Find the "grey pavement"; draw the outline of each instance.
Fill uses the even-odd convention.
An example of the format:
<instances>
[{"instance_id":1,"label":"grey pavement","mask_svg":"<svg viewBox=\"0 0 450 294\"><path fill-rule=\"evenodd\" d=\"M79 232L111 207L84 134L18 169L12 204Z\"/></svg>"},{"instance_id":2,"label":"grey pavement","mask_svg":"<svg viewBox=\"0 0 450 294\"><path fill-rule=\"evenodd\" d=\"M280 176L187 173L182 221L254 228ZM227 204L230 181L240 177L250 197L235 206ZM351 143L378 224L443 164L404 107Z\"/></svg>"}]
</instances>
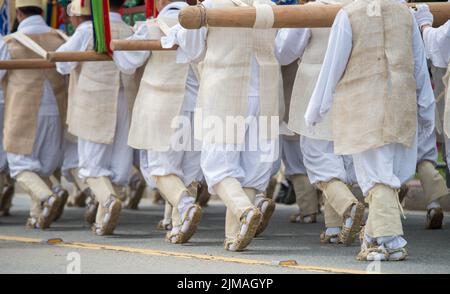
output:
<instances>
[{"instance_id":1,"label":"grey pavement","mask_svg":"<svg viewBox=\"0 0 450 294\"><path fill-rule=\"evenodd\" d=\"M357 272L374 271L384 273L450 273L450 231L448 226L441 230L429 231L424 229L425 212L406 211L407 218L404 222L405 237L408 241L409 259L404 262L382 263L371 264L356 261L355 257L359 249L359 243L349 247L320 244L318 236L323 228L323 218L319 217L318 224L291 224L288 220L290 215L296 212L296 206L279 205L267 230L262 236L255 239L246 252L232 253L223 250L224 221L225 209L222 203L214 201L205 209L203 218L198 231L189 244L181 245L169 245L164 240L164 232L156 230L156 225L162 216L164 206L152 205L149 200L143 200L138 211L124 210L114 236L102 237L94 236L87 225L83 222L84 209L74 208L67 208L62 218L47 231L31 230L25 228L29 199L25 194L18 194L13 201L12 216L0 218L0 273L62 273L73 272L73 262L76 261L81 273L246 273L272 274L276 273ZM59 238L65 242L58 245L48 245L45 240ZM298 266L292 267L278 266L283 261L295 262ZM86 249L86 243L98 244ZM34 243L39 240L45 241L40 243Z\"/></svg>"}]
</instances>

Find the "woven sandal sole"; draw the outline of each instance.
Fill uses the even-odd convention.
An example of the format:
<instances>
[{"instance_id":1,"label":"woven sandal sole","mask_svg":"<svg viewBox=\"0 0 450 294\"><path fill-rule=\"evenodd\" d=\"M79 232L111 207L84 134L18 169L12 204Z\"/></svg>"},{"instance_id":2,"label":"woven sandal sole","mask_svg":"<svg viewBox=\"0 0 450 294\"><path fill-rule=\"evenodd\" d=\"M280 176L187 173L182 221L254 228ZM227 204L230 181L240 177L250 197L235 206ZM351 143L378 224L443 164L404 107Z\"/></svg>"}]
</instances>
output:
<instances>
[{"instance_id":1,"label":"woven sandal sole","mask_svg":"<svg viewBox=\"0 0 450 294\"><path fill-rule=\"evenodd\" d=\"M436 209L434 215L427 224L426 228L429 229L433 230L438 229L442 229L442 225L444 216L442 209Z\"/></svg>"},{"instance_id":2,"label":"woven sandal sole","mask_svg":"<svg viewBox=\"0 0 450 294\"><path fill-rule=\"evenodd\" d=\"M368 257L369 253L371 253L371 251L360 251L357 256L356 259L359 261L364 261L371 262L374 260L369 260ZM388 261L389 255L382 252L379 252L380 254L384 254L386 259L381 261Z\"/></svg>"},{"instance_id":3,"label":"woven sandal sole","mask_svg":"<svg viewBox=\"0 0 450 294\"><path fill-rule=\"evenodd\" d=\"M10 212L9 211L12 203L12 199L14 195L14 191L15 191L13 186L8 186L4 193L3 193L0 204L0 216L9 216L10 214Z\"/></svg>"},{"instance_id":4,"label":"woven sandal sole","mask_svg":"<svg viewBox=\"0 0 450 294\"><path fill-rule=\"evenodd\" d=\"M255 237L258 236L263 233L266 229L275 210L276 205L275 204L272 200L269 199L267 200L262 201L262 205L265 202L269 203L268 204L265 211L262 215L262 219L260 224L257 229L255 235Z\"/></svg>"},{"instance_id":5,"label":"woven sandal sole","mask_svg":"<svg viewBox=\"0 0 450 294\"><path fill-rule=\"evenodd\" d=\"M405 250L400 258L391 259L391 257L390 259L391 253L389 256L388 261L398 262L399 261L403 261L407 259L408 255L407 251Z\"/></svg>"},{"instance_id":6,"label":"woven sandal sole","mask_svg":"<svg viewBox=\"0 0 450 294\"><path fill-rule=\"evenodd\" d=\"M190 240L197 230L199 222L200 222L202 215L202 209L199 205L195 205L190 209L195 209L194 214L191 219L190 221L190 225L187 231L185 232L181 232L181 230L177 236L177 240L176 243L179 244L187 243ZM191 214L189 210L188 215Z\"/></svg>"},{"instance_id":7,"label":"woven sandal sole","mask_svg":"<svg viewBox=\"0 0 450 294\"><path fill-rule=\"evenodd\" d=\"M325 244L338 245L339 243L339 241L335 242L331 242L331 239L336 238L339 240L339 236L337 235L327 236L324 231L320 235L320 243Z\"/></svg>"},{"instance_id":8,"label":"woven sandal sole","mask_svg":"<svg viewBox=\"0 0 450 294\"><path fill-rule=\"evenodd\" d=\"M59 204L58 209L55 215L55 217L53 221L58 221L62 215L64 211L64 209L69 197L69 195L67 191L64 191L62 195L59 197L61 201L60 206Z\"/></svg>"},{"instance_id":9,"label":"woven sandal sole","mask_svg":"<svg viewBox=\"0 0 450 294\"><path fill-rule=\"evenodd\" d=\"M254 214L251 218L248 224L248 229L245 235L243 236L238 236L238 237L236 241L236 247L235 251L242 251L250 244L254 237L256 233L256 231L261 221L262 216L261 213L257 210L256 209Z\"/></svg>"},{"instance_id":10,"label":"woven sandal sole","mask_svg":"<svg viewBox=\"0 0 450 294\"><path fill-rule=\"evenodd\" d=\"M38 224L38 219L30 217L30 218L27 219L26 226L25 224L26 229L39 229Z\"/></svg>"},{"instance_id":11,"label":"woven sandal sole","mask_svg":"<svg viewBox=\"0 0 450 294\"><path fill-rule=\"evenodd\" d=\"M168 243L173 244L177 244L177 234L172 234L171 231L168 231L165 236L165 241ZM175 238L175 239L173 242L172 239L173 239Z\"/></svg>"},{"instance_id":12,"label":"woven sandal sole","mask_svg":"<svg viewBox=\"0 0 450 294\"><path fill-rule=\"evenodd\" d=\"M205 207L208 203L211 197L211 196L209 193L206 185L201 185L198 191L197 197L196 198L195 203L201 206L201 207Z\"/></svg>"},{"instance_id":13,"label":"woven sandal sole","mask_svg":"<svg viewBox=\"0 0 450 294\"><path fill-rule=\"evenodd\" d=\"M94 224L96 217L97 212L99 204L100 203L96 202L95 207L94 209L86 209L86 211L84 215L84 218L87 223L91 225Z\"/></svg>"},{"instance_id":14,"label":"woven sandal sole","mask_svg":"<svg viewBox=\"0 0 450 294\"><path fill-rule=\"evenodd\" d=\"M162 231L170 231L172 229L172 225L170 224L163 224L163 221L162 220L157 224L156 229Z\"/></svg>"},{"instance_id":15,"label":"woven sandal sole","mask_svg":"<svg viewBox=\"0 0 450 294\"><path fill-rule=\"evenodd\" d=\"M348 236L342 240L341 240L345 247L346 246L350 246L354 241L356 237L359 233L361 229L361 225L364 214L365 208L364 204L360 203L356 203L356 210L352 225L348 234Z\"/></svg>"},{"instance_id":16,"label":"woven sandal sole","mask_svg":"<svg viewBox=\"0 0 450 294\"><path fill-rule=\"evenodd\" d=\"M72 199L74 200L70 202L70 205L73 207L83 208L86 207L86 202L87 196L85 193L81 192ZM68 204L69 206L69 203Z\"/></svg>"},{"instance_id":17,"label":"woven sandal sole","mask_svg":"<svg viewBox=\"0 0 450 294\"><path fill-rule=\"evenodd\" d=\"M107 224L103 227L102 232L103 230L102 235L112 235L117 225L122 207L121 203L118 201L114 201L114 202L110 211L109 210L110 216L110 218Z\"/></svg>"},{"instance_id":18,"label":"woven sandal sole","mask_svg":"<svg viewBox=\"0 0 450 294\"><path fill-rule=\"evenodd\" d=\"M61 200L59 197L55 197L55 199L53 203L49 208L48 206L49 212L49 213L47 217L41 216L38 218L39 226L42 230L44 230L50 227L51 224L55 218L58 212L59 207L61 204Z\"/></svg>"}]
</instances>

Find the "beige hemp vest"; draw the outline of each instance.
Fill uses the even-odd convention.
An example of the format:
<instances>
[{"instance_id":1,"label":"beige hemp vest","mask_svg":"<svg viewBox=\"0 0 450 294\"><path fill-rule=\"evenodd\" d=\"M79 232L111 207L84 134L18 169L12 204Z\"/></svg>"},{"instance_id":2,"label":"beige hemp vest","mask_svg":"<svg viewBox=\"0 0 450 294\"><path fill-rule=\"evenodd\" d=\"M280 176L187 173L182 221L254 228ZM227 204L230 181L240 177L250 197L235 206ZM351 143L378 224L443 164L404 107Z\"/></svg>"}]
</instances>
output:
<instances>
[{"instance_id":1,"label":"beige hemp vest","mask_svg":"<svg viewBox=\"0 0 450 294\"><path fill-rule=\"evenodd\" d=\"M70 74L69 99L68 117L67 120L70 133L82 139L104 144L112 144L114 140L117 120L117 108L120 85L122 81L130 112L136 96L137 88L137 82L134 75L128 75L122 74L112 61L106 61L104 62L83 62ZM122 23L111 22L111 30L113 39L123 39L132 35L132 28ZM91 43L89 50L92 50L93 46Z\"/></svg>"},{"instance_id":2,"label":"beige hemp vest","mask_svg":"<svg viewBox=\"0 0 450 294\"><path fill-rule=\"evenodd\" d=\"M414 77L414 63L412 41L412 14L405 5L388 0L379 0L381 12L374 16L367 15L369 0L359 0L348 5L343 8L348 14L352 28L353 36L353 48L344 74L337 86L333 106L333 133L335 152L339 154L354 154L393 143L400 143L407 147L411 145L416 134L417 112L416 84Z\"/></svg>"},{"instance_id":3,"label":"beige hemp vest","mask_svg":"<svg viewBox=\"0 0 450 294\"><path fill-rule=\"evenodd\" d=\"M184 99L187 76L188 76L189 64L176 64L176 51L153 51L149 59L144 72L134 106L128 144L133 148L158 151L166 151L170 145L170 140L177 127L171 128L172 119L180 114ZM165 35L157 21L152 20L147 23L150 39L158 40ZM178 23L177 18L162 17L160 15L157 20L161 21L171 27Z\"/></svg>"},{"instance_id":4,"label":"beige hemp vest","mask_svg":"<svg viewBox=\"0 0 450 294\"><path fill-rule=\"evenodd\" d=\"M307 127L305 121L304 116L318 79L327 48L331 28L312 28L309 42L299 63L299 68L296 74L291 101L288 125L290 129L299 134L314 139L332 141L332 133L331 114L327 114L322 122L317 124L313 127ZM341 3L348 3L352 0L340 1L334 1L322 0L324 1L311 2L305 5L321 5Z\"/></svg>"},{"instance_id":5,"label":"beige hemp vest","mask_svg":"<svg viewBox=\"0 0 450 294\"><path fill-rule=\"evenodd\" d=\"M311 38L299 64L299 69L297 72L291 100L290 112L288 125L290 129L299 134L311 138L325 140L332 140L331 123L331 115L327 115L322 122L311 128L306 127L304 116L317 81L326 51L330 29L326 28L322 29L317 29L311 29Z\"/></svg>"},{"instance_id":6,"label":"beige hemp vest","mask_svg":"<svg viewBox=\"0 0 450 294\"><path fill-rule=\"evenodd\" d=\"M5 150L11 153L25 155L31 155L36 134L38 114L44 89L44 82L47 78L52 88L57 102L62 125L64 124L67 106L67 86L63 77L57 73L56 69L38 69L34 70L9 70L3 81L3 86L5 90L5 100L4 137L3 141ZM29 37L46 51L54 51L65 42L57 32L50 32L42 34L34 34L26 35ZM17 59L42 58L12 38L6 41L11 59Z\"/></svg>"},{"instance_id":7,"label":"beige hemp vest","mask_svg":"<svg viewBox=\"0 0 450 294\"><path fill-rule=\"evenodd\" d=\"M230 28L208 27L207 49L201 72L202 80L199 91L198 104L201 109L203 120L213 118L224 123L227 116L235 118L236 116L246 118L248 109L248 95L249 91L252 55L255 56L260 68L260 85L259 89L260 107L260 116L268 117L268 122L274 117L278 120L280 76L280 68L274 54L274 46L276 34L276 29ZM197 134L195 138L214 141L215 143L240 144L244 142L245 131L231 132L227 129L226 135L215 133L214 140L204 134ZM215 8L236 6L231 0L216 0L212 2ZM279 134L263 134L264 138L273 138ZM249 6L253 5L254 0L243 0ZM270 0L262 0L258 2L272 5ZM203 130L207 133L207 127Z\"/></svg>"},{"instance_id":8,"label":"beige hemp vest","mask_svg":"<svg viewBox=\"0 0 450 294\"><path fill-rule=\"evenodd\" d=\"M444 86L445 84L445 96L444 125L444 130L447 137L450 137L450 63L449 63L446 74L443 78Z\"/></svg>"}]
</instances>

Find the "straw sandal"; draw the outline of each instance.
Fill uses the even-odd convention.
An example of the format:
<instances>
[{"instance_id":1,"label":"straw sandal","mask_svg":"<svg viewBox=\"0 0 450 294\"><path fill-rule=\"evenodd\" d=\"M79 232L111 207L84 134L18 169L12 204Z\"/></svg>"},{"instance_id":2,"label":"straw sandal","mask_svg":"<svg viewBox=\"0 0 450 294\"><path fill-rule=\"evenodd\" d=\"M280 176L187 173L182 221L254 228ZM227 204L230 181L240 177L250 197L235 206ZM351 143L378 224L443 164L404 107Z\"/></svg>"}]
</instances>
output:
<instances>
[{"instance_id":1,"label":"straw sandal","mask_svg":"<svg viewBox=\"0 0 450 294\"><path fill-rule=\"evenodd\" d=\"M93 230L95 234L99 236L112 235L117 225L122 207L122 204L120 200L111 195L103 207L106 211L102 217L102 224L94 224Z\"/></svg>"},{"instance_id":2,"label":"straw sandal","mask_svg":"<svg viewBox=\"0 0 450 294\"><path fill-rule=\"evenodd\" d=\"M257 229L261 221L262 215L258 208L248 208L244 213L241 218L240 231L237 236L235 240L225 240L224 246L226 250L231 251L235 251L237 252L242 251L250 244L254 237ZM247 230L242 234L241 233L244 226L247 226Z\"/></svg>"},{"instance_id":3,"label":"straw sandal","mask_svg":"<svg viewBox=\"0 0 450 294\"><path fill-rule=\"evenodd\" d=\"M61 203L61 198L53 194L47 198L42 204L42 211L38 218L38 222L39 226L42 230L49 228L51 224L55 218L59 210Z\"/></svg>"},{"instance_id":4,"label":"straw sandal","mask_svg":"<svg viewBox=\"0 0 450 294\"><path fill-rule=\"evenodd\" d=\"M256 231L255 236L255 237L258 236L264 232L267 227L276 207L275 202L271 199L263 197L257 204L257 207L260 211L262 214L262 218L260 223Z\"/></svg>"},{"instance_id":5,"label":"straw sandal","mask_svg":"<svg viewBox=\"0 0 450 294\"><path fill-rule=\"evenodd\" d=\"M359 233L360 232L362 227L361 226L363 219L365 208L364 204L360 202L359 202L355 204L356 206L355 213L353 217L352 218L352 223L351 227L346 227L345 224L345 220L342 229L339 235L340 242L346 246L350 246L354 241L356 237Z\"/></svg>"}]
</instances>

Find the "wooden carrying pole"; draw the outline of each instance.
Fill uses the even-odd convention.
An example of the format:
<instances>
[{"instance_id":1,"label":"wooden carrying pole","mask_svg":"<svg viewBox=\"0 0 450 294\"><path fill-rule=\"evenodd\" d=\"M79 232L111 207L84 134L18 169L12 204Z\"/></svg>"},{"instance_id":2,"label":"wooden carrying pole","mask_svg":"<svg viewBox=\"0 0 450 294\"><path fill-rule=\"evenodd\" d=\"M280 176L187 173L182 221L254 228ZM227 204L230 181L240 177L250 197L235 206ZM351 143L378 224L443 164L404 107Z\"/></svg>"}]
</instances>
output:
<instances>
[{"instance_id":1,"label":"wooden carrying pole","mask_svg":"<svg viewBox=\"0 0 450 294\"><path fill-rule=\"evenodd\" d=\"M111 61L112 59L108 54L98 53L94 51L68 51L66 52L47 52L47 60L53 62L78 62L99 61Z\"/></svg>"},{"instance_id":2,"label":"wooden carrying pole","mask_svg":"<svg viewBox=\"0 0 450 294\"><path fill-rule=\"evenodd\" d=\"M112 59L110 55L89 51L82 52L76 51L70 52L49 52L47 55L47 60L54 62L82 62L105 61L111 61ZM177 48L172 48L168 49L162 48L161 44L159 40L112 40L111 45L113 51L144 51L167 50L174 50Z\"/></svg>"},{"instance_id":3,"label":"wooden carrying pole","mask_svg":"<svg viewBox=\"0 0 450 294\"><path fill-rule=\"evenodd\" d=\"M110 55L95 52L93 51L70 51L66 52L47 52L46 60L42 59L23 59L0 61L0 70L32 69L38 69L55 68L55 62L88 62L111 61L112 59ZM176 50L176 46L168 49L162 48L161 44L159 40L113 40L112 42L113 50L132 51L144 51L167 50Z\"/></svg>"},{"instance_id":4,"label":"wooden carrying pole","mask_svg":"<svg viewBox=\"0 0 450 294\"><path fill-rule=\"evenodd\" d=\"M14 60L4 60L0 61L0 70L20 70L43 69L54 68L55 64L49 61L42 59L18 59Z\"/></svg>"},{"instance_id":5,"label":"wooden carrying pole","mask_svg":"<svg viewBox=\"0 0 450 294\"><path fill-rule=\"evenodd\" d=\"M187 29L198 29L203 26L220 27L244 27L249 28L254 27L256 16L256 9L253 7L241 7L219 8L206 9L200 6L191 6L182 9L179 15L180 24ZM342 7L342 5L324 5L311 3L307 5L299 5L273 6L274 20L273 28L310 28L331 27L337 13ZM434 18L433 26L437 27L443 24L450 19L450 3L427 3ZM415 8L416 3L407 3L409 7Z\"/></svg>"},{"instance_id":6,"label":"wooden carrying pole","mask_svg":"<svg viewBox=\"0 0 450 294\"><path fill-rule=\"evenodd\" d=\"M172 50L176 50L177 46L171 47L173 48L162 48L160 40L112 40L111 45L112 50L115 51L155 51Z\"/></svg>"}]
</instances>

